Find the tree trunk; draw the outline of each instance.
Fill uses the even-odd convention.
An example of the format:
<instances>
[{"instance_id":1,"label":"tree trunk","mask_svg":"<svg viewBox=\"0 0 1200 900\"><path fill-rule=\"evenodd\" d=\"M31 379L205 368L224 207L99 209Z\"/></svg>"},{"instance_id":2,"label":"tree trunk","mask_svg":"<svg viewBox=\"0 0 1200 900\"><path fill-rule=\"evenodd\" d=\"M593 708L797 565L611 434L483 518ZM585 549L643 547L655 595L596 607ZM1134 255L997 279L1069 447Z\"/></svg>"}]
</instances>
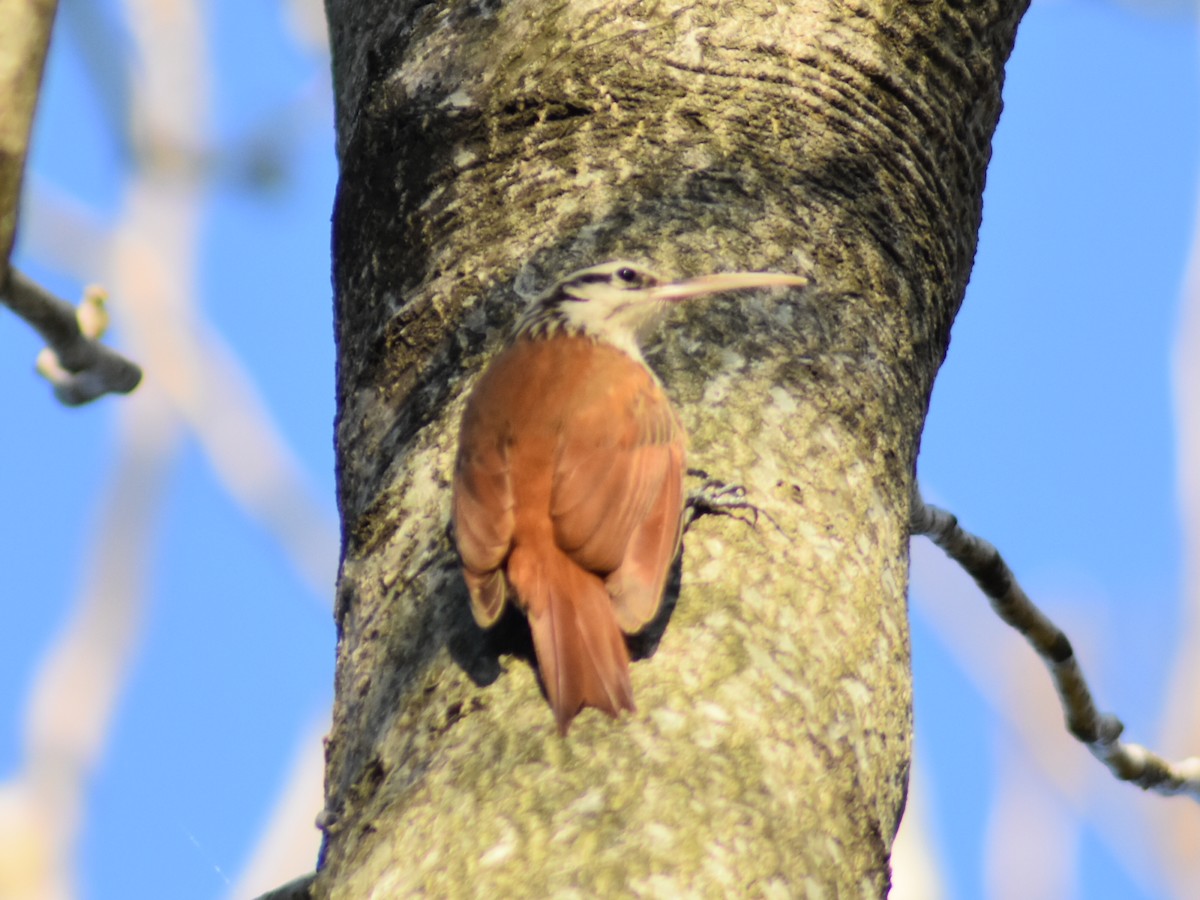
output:
<instances>
[{"instance_id":1,"label":"tree trunk","mask_svg":"<svg viewBox=\"0 0 1200 900\"><path fill-rule=\"evenodd\" d=\"M338 482L344 541L337 607L337 677L318 896L582 895L884 896L890 847L903 808L913 731L906 603L909 489L928 398L971 267L1003 72L1025 2L868 4L737 2L329 0L341 178L333 223L338 365ZM684 536L681 590L660 642L643 638L632 674L638 714L615 722L589 709L562 740L528 662L528 632L519 616L487 634L475 628L447 532L453 452L466 391L528 297L572 269L616 257L639 259L675 277L739 268L810 273L816 286L784 300L743 295L698 301L671 317L649 354L691 435L690 464L744 490L759 516L699 518Z\"/></svg>"}]
</instances>

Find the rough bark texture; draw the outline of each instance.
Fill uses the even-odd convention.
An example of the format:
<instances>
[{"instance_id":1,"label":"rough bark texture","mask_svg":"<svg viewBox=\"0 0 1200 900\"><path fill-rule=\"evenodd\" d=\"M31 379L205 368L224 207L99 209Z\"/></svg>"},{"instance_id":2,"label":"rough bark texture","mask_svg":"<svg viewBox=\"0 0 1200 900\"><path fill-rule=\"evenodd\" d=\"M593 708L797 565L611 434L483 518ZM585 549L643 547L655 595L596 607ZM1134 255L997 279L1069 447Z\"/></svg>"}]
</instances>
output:
<instances>
[{"instance_id":1,"label":"rough bark texture","mask_svg":"<svg viewBox=\"0 0 1200 900\"><path fill-rule=\"evenodd\" d=\"M903 808L912 734L906 602L909 485L929 394L971 266L1005 61L1025 2L836 3L710 2L419 2L327 0L333 46L341 178L334 221L338 394L337 442L344 553L338 592L337 699L328 751L326 837L317 896L496 895L884 896L890 845ZM519 619L485 636L474 627L446 533L453 447L465 392L528 296L571 268L626 255L678 276L738 268L810 272L817 287L783 302L745 296L698 302L672 319L649 355L691 432L691 464L744 488L763 513L756 524L705 516L686 533L679 598L654 654L632 668L639 714L616 723L589 710L561 740L527 662L528 638Z\"/></svg>"}]
</instances>

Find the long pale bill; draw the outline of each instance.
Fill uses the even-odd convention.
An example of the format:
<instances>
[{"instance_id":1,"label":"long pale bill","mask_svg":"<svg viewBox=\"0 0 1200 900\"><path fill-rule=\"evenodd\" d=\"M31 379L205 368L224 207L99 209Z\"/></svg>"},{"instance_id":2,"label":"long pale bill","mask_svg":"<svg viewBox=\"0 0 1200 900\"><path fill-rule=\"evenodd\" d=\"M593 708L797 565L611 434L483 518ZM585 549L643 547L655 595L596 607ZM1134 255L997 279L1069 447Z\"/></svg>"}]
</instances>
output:
<instances>
[{"instance_id":1,"label":"long pale bill","mask_svg":"<svg viewBox=\"0 0 1200 900\"><path fill-rule=\"evenodd\" d=\"M665 284L651 289L648 293L653 299L665 301L678 300L720 292L759 288L783 286L803 287L809 284L809 279L803 276L778 273L756 272L713 273L712 274Z\"/></svg>"}]
</instances>

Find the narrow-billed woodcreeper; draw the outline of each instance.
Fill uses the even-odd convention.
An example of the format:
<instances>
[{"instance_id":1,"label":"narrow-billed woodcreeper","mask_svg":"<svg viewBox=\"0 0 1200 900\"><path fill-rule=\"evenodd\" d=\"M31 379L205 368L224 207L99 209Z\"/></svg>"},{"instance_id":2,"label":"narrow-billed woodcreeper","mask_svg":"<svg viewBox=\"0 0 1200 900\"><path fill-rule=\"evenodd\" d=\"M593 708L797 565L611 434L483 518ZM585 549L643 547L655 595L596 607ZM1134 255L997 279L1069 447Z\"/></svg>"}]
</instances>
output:
<instances>
[{"instance_id":1,"label":"narrow-billed woodcreeper","mask_svg":"<svg viewBox=\"0 0 1200 900\"><path fill-rule=\"evenodd\" d=\"M670 302L722 291L807 283L803 277L768 273L728 273L668 282L635 263L613 261L575 272L533 301L519 320L510 341L484 372L469 398L462 421L454 477L453 514L457 544L476 622L484 628L494 625L510 596L529 621L540 676L561 735L584 707L593 706L616 718L621 709L635 711L624 635L637 633L655 617L680 542L684 507L686 434L660 383L643 358L638 343Z\"/></svg>"}]
</instances>

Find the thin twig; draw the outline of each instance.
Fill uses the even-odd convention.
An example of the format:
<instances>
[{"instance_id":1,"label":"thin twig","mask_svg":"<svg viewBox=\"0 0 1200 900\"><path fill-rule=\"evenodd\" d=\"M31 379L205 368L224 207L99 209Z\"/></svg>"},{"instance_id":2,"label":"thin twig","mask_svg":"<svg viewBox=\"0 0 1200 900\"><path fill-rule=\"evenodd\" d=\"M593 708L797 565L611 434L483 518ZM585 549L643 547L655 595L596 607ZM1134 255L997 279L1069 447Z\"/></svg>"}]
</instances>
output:
<instances>
[{"instance_id":1,"label":"thin twig","mask_svg":"<svg viewBox=\"0 0 1200 900\"><path fill-rule=\"evenodd\" d=\"M1191 757L1173 764L1142 746L1119 740L1124 727L1116 716L1099 712L1067 636L1032 603L995 547L961 528L955 516L944 510L925 504L914 486L910 516L912 534L925 534L973 577L988 598L998 616L1024 636L1046 664L1057 689L1069 731L1119 778L1164 795L1188 794L1200 801L1200 757Z\"/></svg>"},{"instance_id":2,"label":"thin twig","mask_svg":"<svg viewBox=\"0 0 1200 900\"><path fill-rule=\"evenodd\" d=\"M52 382L56 397L67 406L82 405L108 393L130 393L142 378L141 369L135 364L97 341L108 323L104 309L104 292L98 288L88 288L78 310L27 278L14 268L10 268L0 299L39 333L49 346L38 359L38 371Z\"/></svg>"}]
</instances>

